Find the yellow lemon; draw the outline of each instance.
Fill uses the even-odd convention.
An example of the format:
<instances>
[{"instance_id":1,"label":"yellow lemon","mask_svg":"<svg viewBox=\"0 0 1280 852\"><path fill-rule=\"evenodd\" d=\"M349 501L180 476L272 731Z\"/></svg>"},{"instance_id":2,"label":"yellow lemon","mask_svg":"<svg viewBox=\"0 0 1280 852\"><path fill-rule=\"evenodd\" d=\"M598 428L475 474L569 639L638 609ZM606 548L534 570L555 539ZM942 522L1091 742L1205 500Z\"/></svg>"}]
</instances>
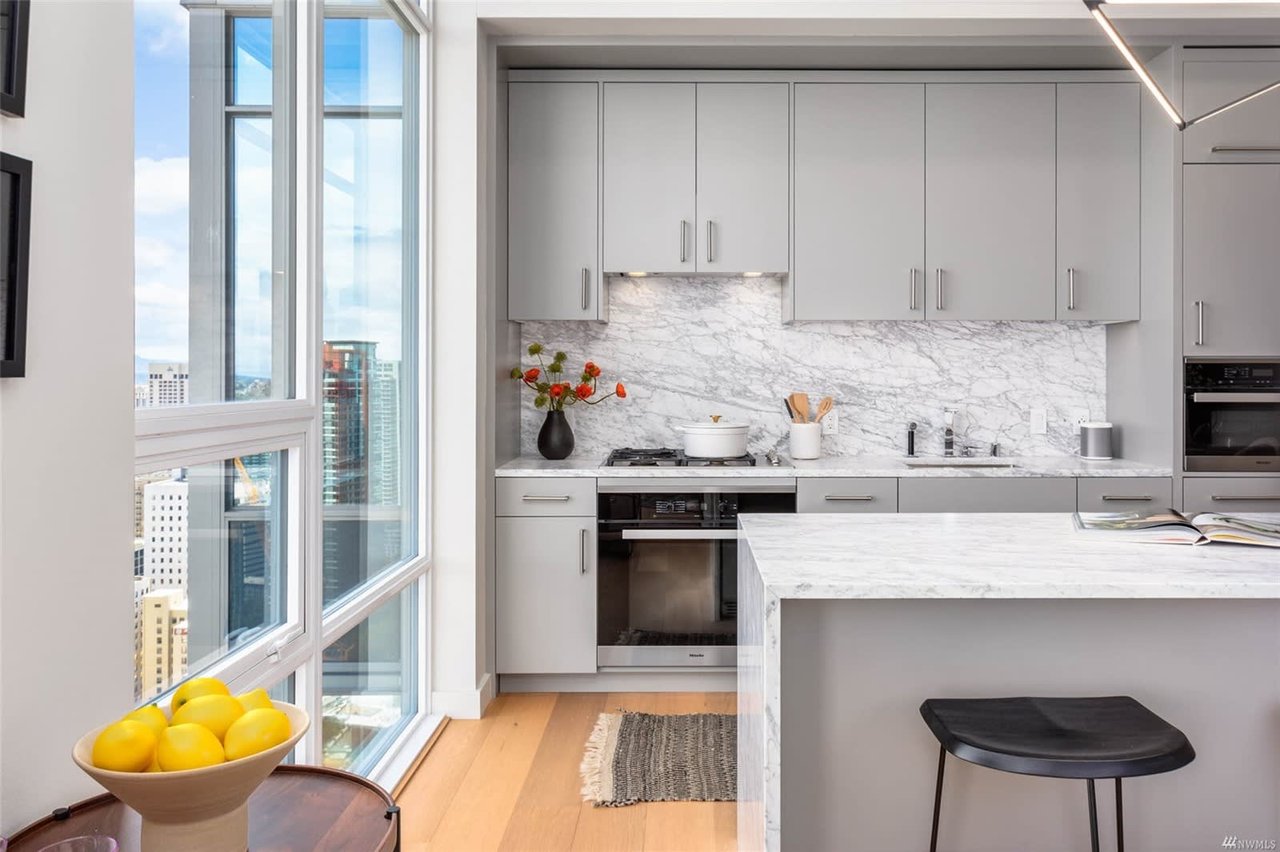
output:
<instances>
[{"instance_id":1,"label":"yellow lemon","mask_svg":"<svg viewBox=\"0 0 1280 852\"><path fill-rule=\"evenodd\" d=\"M160 769L166 772L193 769L219 764L225 762L225 755L221 744L213 733L202 725L193 723L184 723L171 726L161 735L157 748L157 753Z\"/></svg>"},{"instance_id":2,"label":"yellow lemon","mask_svg":"<svg viewBox=\"0 0 1280 852\"><path fill-rule=\"evenodd\" d=\"M150 764L145 771L149 773L157 773L162 771L158 759L158 748L157 748Z\"/></svg>"},{"instance_id":3,"label":"yellow lemon","mask_svg":"<svg viewBox=\"0 0 1280 852\"><path fill-rule=\"evenodd\" d=\"M171 699L171 712L176 712L182 705L195 698L200 696L212 694L229 695L229 690L223 682L215 678L207 677L199 677L188 680L177 689Z\"/></svg>"},{"instance_id":4,"label":"yellow lemon","mask_svg":"<svg viewBox=\"0 0 1280 852\"><path fill-rule=\"evenodd\" d=\"M258 688L237 696L237 699L246 711L256 709L273 707L272 701L265 689Z\"/></svg>"},{"instance_id":5,"label":"yellow lemon","mask_svg":"<svg viewBox=\"0 0 1280 852\"><path fill-rule=\"evenodd\" d=\"M103 769L126 772L144 772L153 760L157 746L157 736L147 724L134 720L122 720L107 726L94 741L91 758L94 766Z\"/></svg>"},{"instance_id":6,"label":"yellow lemon","mask_svg":"<svg viewBox=\"0 0 1280 852\"><path fill-rule=\"evenodd\" d=\"M191 723L200 724L207 728L221 741L232 723L245 712L240 702L235 698L228 695L210 694L194 698L181 706L173 713L171 724L176 725Z\"/></svg>"},{"instance_id":7,"label":"yellow lemon","mask_svg":"<svg viewBox=\"0 0 1280 852\"><path fill-rule=\"evenodd\" d=\"M161 709L154 705L146 705L127 714L122 719L141 722L151 728L157 737L168 727L169 721Z\"/></svg>"},{"instance_id":8,"label":"yellow lemon","mask_svg":"<svg viewBox=\"0 0 1280 852\"><path fill-rule=\"evenodd\" d=\"M291 735L291 727L287 715L278 709L270 708L258 708L247 712L233 723L226 733L225 742L225 752L227 760L235 760L252 755L271 748L288 740Z\"/></svg>"}]
</instances>

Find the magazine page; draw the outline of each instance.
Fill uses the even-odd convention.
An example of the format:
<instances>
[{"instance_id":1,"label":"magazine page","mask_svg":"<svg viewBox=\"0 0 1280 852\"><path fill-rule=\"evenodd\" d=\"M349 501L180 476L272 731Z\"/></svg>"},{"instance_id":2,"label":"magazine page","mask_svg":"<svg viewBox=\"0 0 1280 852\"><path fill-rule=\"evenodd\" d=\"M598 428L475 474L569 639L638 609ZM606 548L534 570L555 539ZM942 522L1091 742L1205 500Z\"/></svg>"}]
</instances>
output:
<instances>
[{"instance_id":1,"label":"magazine page","mask_svg":"<svg viewBox=\"0 0 1280 852\"><path fill-rule=\"evenodd\" d=\"M1116 538L1142 542L1188 544L1200 543L1206 540L1199 529L1185 517L1172 509L1157 512L1075 513L1073 517L1077 530L1088 534L1109 535Z\"/></svg>"},{"instance_id":2,"label":"magazine page","mask_svg":"<svg viewBox=\"0 0 1280 852\"><path fill-rule=\"evenodd\" d=\"M1193 522L1209 540L1265 546L1280 547L1280 515L1226 515L1215 513L1202 513L1194 517Z\"/></svg>"}]
</instances>

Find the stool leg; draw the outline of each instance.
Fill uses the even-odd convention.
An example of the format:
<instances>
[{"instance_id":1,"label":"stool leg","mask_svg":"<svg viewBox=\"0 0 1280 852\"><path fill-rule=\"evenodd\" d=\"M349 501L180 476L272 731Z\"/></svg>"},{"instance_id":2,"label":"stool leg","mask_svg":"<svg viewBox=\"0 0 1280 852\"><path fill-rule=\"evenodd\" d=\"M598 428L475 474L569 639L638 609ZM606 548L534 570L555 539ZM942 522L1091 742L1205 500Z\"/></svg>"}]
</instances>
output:
<instances>
[{"instance_id":1,"label":"stool leg","mask_svg":"<svg viewBox=\"0 0 1280 852\"><path fill-rule=\"evenodd\" d=\"M930 852L936 852L939 829L940 813L944 776L946 753L945 747L940 747L933 814L930 847Z\"/></svg>"},{"instance_id":2,"label":"stool leg","mask_svg":"<svg viewBox=\"0 0 1280 852\"><path fill-rule=\"evenodd\" d=\"M1121 778L1117 777L1115 781L1116 821L1117 827L1117 852L1124 852L1123 808Z\"/></svg>"},{"instance_id":3,"label":"stool leg","mask_svg":"<svg viewBox=\"0 0 1280 852\"><path fill-rule=\"evenodd\" d=\"M1094 780L1091 778L1087 780L1088 804L1090 823L1091 848L1093 852L1100 852L1097 818L1096 797Z\"/></svg>"}]
</instances>

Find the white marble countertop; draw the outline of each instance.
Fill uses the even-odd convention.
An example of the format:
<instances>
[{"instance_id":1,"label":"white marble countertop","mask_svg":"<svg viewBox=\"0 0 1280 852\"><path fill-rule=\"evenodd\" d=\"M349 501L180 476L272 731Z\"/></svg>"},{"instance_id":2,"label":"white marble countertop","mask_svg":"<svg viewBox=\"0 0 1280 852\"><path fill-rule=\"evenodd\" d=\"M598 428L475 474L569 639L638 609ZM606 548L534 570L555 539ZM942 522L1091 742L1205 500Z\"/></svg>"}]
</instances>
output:
<instances>
[{"instance_id":1,"label":"white marble countertop","mask_svg":"<svg viewBox=\"0 0 1280 852\"><path fill-rule=\"evenodd\" d=\"M498 467L494 474L499 477L542 476L557 477L680 477L703 476L726 477L1089 477L1170 477L1172 469L1127 460L1089 461L1072 456L1026 457L1002 457L994 461L1014 464L1009 468L909 467L903 457L871 456L833 456L811 461L796 461L783 457L779 466L772 466L761 457L754 467L606 467L600 458L573 458L554 462L535 456L523 456ZM930 457L931 461L984 462L992 459L978 458L949 460Z\"/></svg>"},{"instance_id":2,"label":"white marble countertop","mask_svg":"<svg viewBox=\"0 0 1280 852\"><path fill-rule=\"evenodd\" d=\"M1139 543L1076 532L1069 513L1046 514L856 514L742 515L739 522L767 591L776 598L873 599L1003 598L1007 599L1280 598L1280 549L1218 543L1196 546ZM1280 515L1258 516L1280 521Z\"/></svg>"}]
</instances>

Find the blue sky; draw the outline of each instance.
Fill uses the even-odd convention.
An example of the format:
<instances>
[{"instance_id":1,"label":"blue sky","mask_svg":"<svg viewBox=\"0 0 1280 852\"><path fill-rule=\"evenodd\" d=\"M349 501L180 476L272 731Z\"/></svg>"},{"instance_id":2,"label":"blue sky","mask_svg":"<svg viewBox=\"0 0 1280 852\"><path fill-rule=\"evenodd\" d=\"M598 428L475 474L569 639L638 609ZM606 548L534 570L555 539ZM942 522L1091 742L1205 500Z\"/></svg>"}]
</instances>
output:
<instances>
[{"instance_id":1,"label":"blue sky","mask_svg":"<svg viewBox=\"0 0 1280 852\"><path fill-rule=\"evenodd\" d=\"M189 294L189 37L188 14L177 0L139 0L135 5L135 299L136 353L140 364L150 360L187 360ZM381 357L399 359L401 331L402 179L399 121L327 121L325 138L325 338L377 340ZM270 371L270 122L261 120L237 126L234 136L240 167L235 182L241 226L236 235L237 374L268 375ZM371 103L392 105L401 103L402 37L392 21L326 21L326 103L334 104ZM253 50L236 54L242 92L269 92L269 19L251 21Z\"/></svg>"}]
</instances>

